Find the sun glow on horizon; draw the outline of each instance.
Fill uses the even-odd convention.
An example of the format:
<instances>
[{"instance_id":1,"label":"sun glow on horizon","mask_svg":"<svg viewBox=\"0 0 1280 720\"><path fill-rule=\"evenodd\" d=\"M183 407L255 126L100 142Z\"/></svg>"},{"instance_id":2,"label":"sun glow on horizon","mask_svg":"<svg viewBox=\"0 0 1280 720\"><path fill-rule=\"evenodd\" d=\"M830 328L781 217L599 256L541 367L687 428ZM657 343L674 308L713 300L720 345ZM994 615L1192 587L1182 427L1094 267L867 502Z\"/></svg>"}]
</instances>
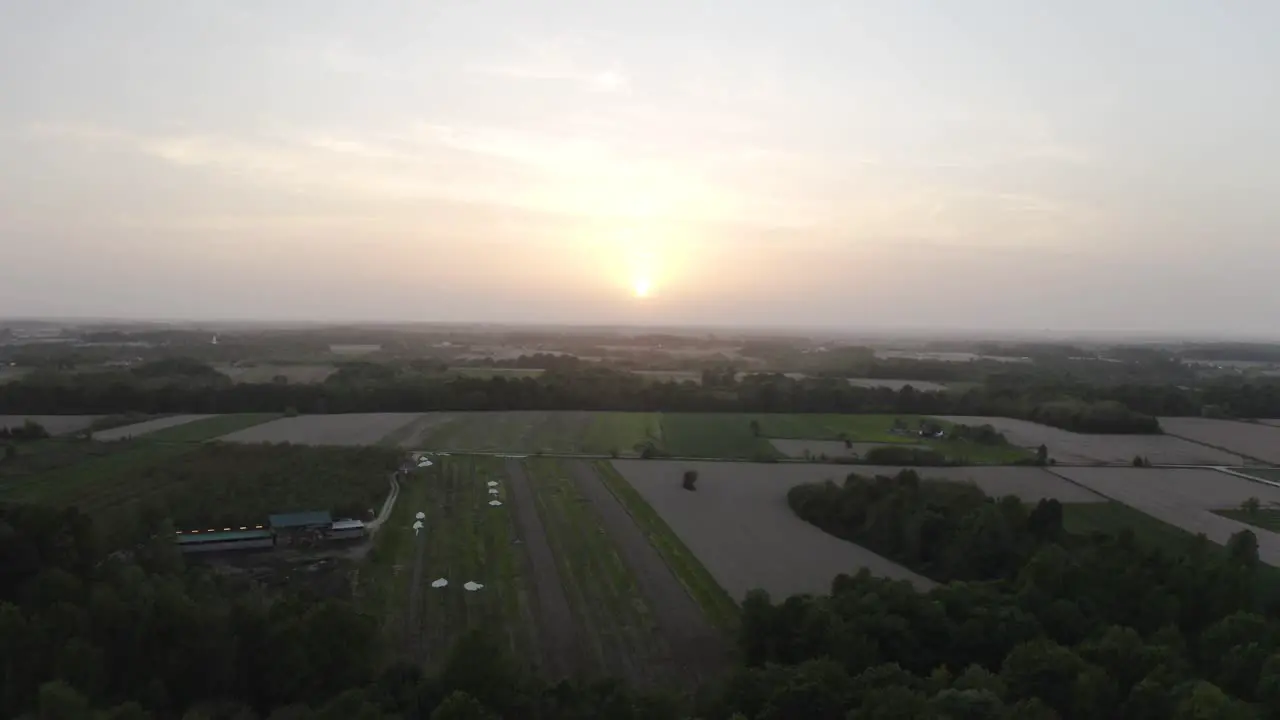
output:
<instances>
[{"instance_id":1,"label":"sun glow on horizon","mask_svg":"<svg viewBox=\"0 0 1280 720\"><path fill-rule=\"evenodd\" d=\"M652 282L647 278L642 277L634 279L632 289L634 297L641 299L648 297L652 289Z\"/></svg>"}]
</instances>

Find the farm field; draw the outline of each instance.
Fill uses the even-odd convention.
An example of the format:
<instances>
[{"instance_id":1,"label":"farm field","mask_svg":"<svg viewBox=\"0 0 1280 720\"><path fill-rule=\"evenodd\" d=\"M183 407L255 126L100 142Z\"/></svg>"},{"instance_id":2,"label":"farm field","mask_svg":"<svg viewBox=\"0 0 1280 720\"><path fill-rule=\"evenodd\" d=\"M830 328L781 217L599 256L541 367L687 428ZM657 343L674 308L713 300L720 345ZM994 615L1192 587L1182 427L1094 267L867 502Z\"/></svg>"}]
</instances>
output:
<instances>
[{"instance_id":1,"label":"farm field","mask_svg":"<svg viewBox=\"0 0 1280 720\"><path fill-rule=\"evenodd\" d=\"M95 441L108 442L147 435L154 432L177 427L194 421L207 419L214 416L206 415L174 415L151 419L141 422L95 432L91 435Z\"/></svg>"},{"instance_id":2,"label":"farm field","mask_svg":"<svg viewBox=\"0 0 1280 720\"><path fill-rule=\"evenodd\" d=\"M618 526L606 526L601 511L607 509L582 491L596 489L569 476L576 473L559 460L530 458L523 463L568 602L582 640L587 675L624 678L631 682L649 686L668 685L681 680L668 660L674 655L672 644L682 639L670 626L659 628L659 616L664 608L655 607L616 543ZM669 572L667 576L677 593L676 599L692 603ZM617 503L587 468L587 474L610 502ZM634 528L634 523L622 512L622 519ZM648 549L641 536L641 549Z\"/></svg>"},{"instance_id":3,"label":"farm field","mask_svg":"<svg viewBox=\"0 0 1280 720\"><path fill-rule=\"evenodd\" d=\"M771 443L777 451L790 458L805 459L860 457L873 448L889 445L934 450L942 453L952 460L972 464L1012 464L1019 461L1032 459L1033 455L1026 449L1010 445L993 446L961 441L920 440L916 443L874 443L854 442L847 446L843 441L817 440L773 439Z\"/></svg>"},{"instance_id":4,"label":"farm field","mask_svg":"<svg viewBox=\"0 0 1280 720\"><path fill-rule=\"evenodd\" d=\"M768 441L762 425L761 438L752 434L750 424L752 416L737 414L696 413L666 413L661 415L662 448L670 455L680 457L724 458L750 459L760 457L776 457L780 454Z\"/></svg>"},{"instance_id":5,"label":"farm field","mask_svg":"<svg viewBox=\"0 0 1280 720\"><path fill-rule=\"evenodd\" d=\"M1047 445L1049 456L1061 464L1130 464L1135 455L1144 456L1155 464L1215 465L1225 466L1240 465L1245 461L1239 455L1210 447L1169 435L1113 435L1076 433L1023 420L999 417L941 416L941 420L972 425L990 424L1006 436L1011 444L1027 448L1035 448L1042 444Z\"/></svg>"},{"instance_id":6,"label":"farm field","mask_svg":"<svg viewBox=\"0 0 1280 720\"><path fill-rule=\"evenodd\" d=\"M30 373L31 369L22 367L10 367L6 365L0 367L0 384L17 381L21 379Z\"/></svg>"},{"instance_id":7,"label":"farm field","mask_svg":"<svg viewBox=\"0 0 1280 720\"><path fill-rule=\"evenodd\" d=\"M1224 545L1233 533L1250 527L1235 520L1215 514L1213 510L1238 508L1248 497L1257 497L1265 504L1280 502L1280 489L1209 469L1066 468L1057 467L1052 472L1086 487L1110 499L1124 504L1192 534L1203 533L1213 542ZM1258 538L1259 556L1264 562L1274 566L1280 565L1280 535L1255 529Z\"/></svg>"},{"instance_id":8,"label":"farm field","mask_svg":"<svg viewBox=\"0 0 1280 720\"><path fill-rule=\"evenodd\" d=\"M733 598L740 601L751 589L763 588L776 598L798 593L829 592L831 580L839 573L853 574L865 566L878 576L911 580L917 587L928 588L933 582L865 549L829 535L795 516L786 503L786 492L796 483L845 475L832 466L773 465L645 460L614 460L613 465L695 555ZM696 493L684 490L679 483L683 472L691 468L700 474Z\"/></svg>"},{"instance_id":9,"label":"farm field","mask_svg":"<svg viewBox=\"0 0 1280 720\"><path fill-rule=\"evenodd\" d=\"M1272 532L1280 533L1280 509L1274 508L1262 508L1252 513L1238 508L1232 509L1214 510L1215 514Z\"/></svg>"},{"instance_id":10,"label":"farm field","mask_svg":"<svg viewBox=\"0 0 1280 720\"><path fill-rule=\"evenodd\" d=\"M239 413L207 416L200 419L150 432L143 436L145 440L155 442L201 442L218 438L228 434L274 420L281 416L276 413Z\"/></svg>"},{"instance_id":11,"label":"farm field","mask_svg":"<svg viewBox=\"0 0 1280 720\"><path fill-rule=\"evenodd\" d=\"M923 416L903 415L786 414L752 414L735 416L748 425L753 420L759 423L762 436L778 439L817 440L842 440L847 437L850 441L882 444L901 443L918 444L919 438L892 432L894 420L899 418L905 421L908 427L914 428Z\"/></svg>"},{"instance_id":12,"label":"farm field","mask_svg":"<svg viewBox=\"0 0 1280 720\"><path fill-rule=\"evenodd\" d=\"M215 365L215 369L238 383L274 383L277 377L284 377L289 384L316 384L322 382L338 370L334 364L268 364L236 366L228 364Z\"/></svg>"},{"instance_id":13,"label":"farm field","mask_svg":"<svg viewBox=\"0 0 1280 720\"><path fill-rule=\"evenodd\" d=\"M427 448L457 452L504 452L608 455L615 451L622 456L639 454L635 446L648 440L661 442L661 431L658 414L642 413L567 411L510 411L506 412L471 412L449 413L446 421L434 425L421 436L419 443Z\"/></svg>"},{"instance_id":14,"label":"farm field","mask_svg":"<svg viewBox=\"0 0 1280 720\"><path fill-rule=\"evenodd\" d=\"M621 474L610 461L598 460L590 463L596 479L609 491L620 506L624 508L639 534L646 538L649 544L701 610L701 615L728 636L738 628L739 607L705 567L638 491Z\"/></svg>"},{"instance_id":15,"label":"farm field","mask_svg":"<svg viewBox=\"0 0 1280 720\"><path fill-rule=\"evenodd\" d=\"M1069 534L1088 535L1095 533L1114 535L1125 529L1131 530L1137 540L1152 548L1165 548L1171 551L1190 545L1196 540L1194 535L1176 526L1155 518L1120 502L1109 501L1101 503L1063 504L1063 527Z\"/></svg>"},{"instance_id":16,"label":"farm field","mask_svg":"<svg viewBox=\"0 0 1280 720\"><path fill-rule=\"evenodd\" d=\"M0 428L20 427L29 419L40 424L52 435L66 435L86 429L97 419L102 416L90 415L0 415Z\"/></svg>"},{"instance_id":17,"label":"farm field","mask_svg":"<svg viewBox=\"0 0 1280 720\"><path fill-rule=\"evenodd\" d=\"M416 420L421 415L414 413L353 413L349 414L307 415L281 418L234 432L217 439L227 442L252 443L286 443L316 445L376 445L385 437Z\"/></svg>"},{"instance_id":18,"label":"farm field","mask_svg":"<svg viewBox=\"0 0 1280 720\"><path fill-rule=\"evenodd\" d=\"M1280 483L1280 468L1252 467L1229 468L1237 473L1250 476L1261 480Z\"/></svg>"},{"instance_id":19,"label":"farm field","mask_svg":"<svg viewBox=\"0 0 1280 720\"><path fill-rule=\"evenodd\" d=\"M1179 417L1162 417L1159 421L1167 434L1220 448L1269 463L1280 463L1280 429L1269 425L1203 418Z\"/></svg>"}]
</instances>

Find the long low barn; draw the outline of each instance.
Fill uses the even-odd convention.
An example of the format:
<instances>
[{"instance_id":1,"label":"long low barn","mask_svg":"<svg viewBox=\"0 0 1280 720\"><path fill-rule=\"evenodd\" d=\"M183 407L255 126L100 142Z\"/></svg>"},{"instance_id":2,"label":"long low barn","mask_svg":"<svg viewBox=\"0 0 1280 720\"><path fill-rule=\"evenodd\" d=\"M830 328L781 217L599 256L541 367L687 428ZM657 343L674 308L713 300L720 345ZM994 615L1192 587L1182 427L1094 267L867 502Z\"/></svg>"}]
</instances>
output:
<instances>
[{"instance_id":1,"label":"long low barn","mask_svg":"<svg viewBox=\"0 0 1280 720\"><path fill-rule=\"evenodd\" d=\"M268 529L255 529L253 530L241 530L205 532L195 531L179 534L176 540L182 553L191 553L267 549L275 547L275 535Z\"/></svg>"}]
</instances>

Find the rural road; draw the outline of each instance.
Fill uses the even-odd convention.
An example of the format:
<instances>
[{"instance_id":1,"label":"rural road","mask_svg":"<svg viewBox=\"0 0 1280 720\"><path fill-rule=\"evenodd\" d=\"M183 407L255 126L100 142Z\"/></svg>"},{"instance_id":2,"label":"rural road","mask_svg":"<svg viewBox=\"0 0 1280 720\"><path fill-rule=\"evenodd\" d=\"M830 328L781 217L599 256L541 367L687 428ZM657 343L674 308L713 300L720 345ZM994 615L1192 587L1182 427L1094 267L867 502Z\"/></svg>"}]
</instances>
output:
<instances>
[{"instance_id":1,"label":"rural road","mask_svg":"<svg viewBox=\"0 0 1280 720\"><path fill-rule=\"evenodd\" d=\"M568 462L570 474L579 490L596 509L608 533L637 582L654 613L658 630L671 654L669 660L675 671L677 681L708 680L717 676L727 665L728 653L722 638L623 505L601 480L595 471L583 461Z\"/></svg>"},{"instance_id":2,"label":"rural road","mask_svg":"<svg viewBox=\"0 0 1280 720\"><path fill-rule=\"evenodd\" d=\"M425 533L415 533L414 544L414 556L411 579L409 584L410 592L408 600L409 606L406 615L406 625L403 639L411 656L420 660L424 659L424 649L422 645L422 628L418 620L421 607L424 560L427 536Z\"/></svg>"},{"instance_id":3,"label":"rural road","mask_svg":"<svg viewBox=\"0 0 1280 720\"><path fill-rule=\"evenodd\" d=\"M380 511L375 519L366 524L367 531L372 536L389 517L398 498L400 486L396 478L397 473L392 472L389 477L390 485L390 492Z\"/></svg>"},{"instance_id":4,"label":"rural road","mask_svg":"<svg viewBox=\"0 0 1280 720\"><path fill-rule=\"evenodd\" d=\"M523 466L519 460L509 458L505 463L505 469L510 481L510 501L514 502L518 533L530 565L540 631L539 635L543 638L544 661L543 676L552 681L575 675L582 669L582 643L563 586L558 569L538 512L533 492Z\"/></svg>"}]
</instances>

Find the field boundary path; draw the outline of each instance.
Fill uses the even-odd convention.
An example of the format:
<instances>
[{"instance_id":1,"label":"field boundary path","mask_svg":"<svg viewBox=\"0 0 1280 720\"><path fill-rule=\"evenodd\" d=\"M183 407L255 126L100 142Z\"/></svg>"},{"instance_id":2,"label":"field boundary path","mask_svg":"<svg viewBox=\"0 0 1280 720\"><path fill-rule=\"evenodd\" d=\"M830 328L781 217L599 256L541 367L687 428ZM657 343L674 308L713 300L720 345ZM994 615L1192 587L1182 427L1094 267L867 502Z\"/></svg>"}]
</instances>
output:
<instances>
[{"instance_id":1,"label":"field boundary path","mask_svg":"<svg viewBox=\"0 0 1280 720\"><path fill-rule=\"evenodd\" d=\"M624 505L602 481L594 469L582 461L568 462L570 474L579 490L594 506L604 524L608 534L638 583L642 593L651 603L658 629L672 655L669 659L675 669L677 679L711 679L727 666L728 654L722 637L703 614L702 610L651 543Z\"/></svg>"},{"instance_id":2,"label":"field boundary path","mask_svg":"<svg viewBox=\"0 0 1280 720\"><path fill-rule=\"evenodd\" d=\"M543 675L552 680L578 674L582 666L582 645L556 563L539 514L533 491L523 466L518 459L508 458L504 464L510 487L510 500L514 502L517 532L532 570L531 574L534 590L544 660Z\"/></svg>"}]
</instances>

